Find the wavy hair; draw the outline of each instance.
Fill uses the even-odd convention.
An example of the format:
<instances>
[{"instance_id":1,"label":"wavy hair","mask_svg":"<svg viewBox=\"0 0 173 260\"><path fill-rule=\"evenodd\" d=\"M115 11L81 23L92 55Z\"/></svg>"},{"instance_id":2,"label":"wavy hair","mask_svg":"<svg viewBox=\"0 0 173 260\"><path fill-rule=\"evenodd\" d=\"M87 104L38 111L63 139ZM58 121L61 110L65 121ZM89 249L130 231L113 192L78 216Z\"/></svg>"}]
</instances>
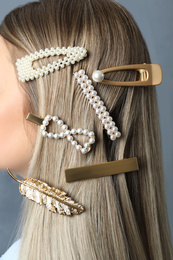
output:
<instances>
[{"instance_id":1,"label":"wavy hair","mask_svg":"<svg viewBox=\"0 0 173 260\"><path fill-rule=\"evenodd\" d=\"M84 213L71 217L51 213L45 207L26 199L21 222L21 245L18 259L55 260L75 260L79 259L86 260L111 260L115 259L128 260L171 260L173 257L165 197L163 167L161 148L161 138L156 90L155 86L139 87L110 86L95 83L93 84L123 136L112 142L107 136L100 121L79 87L73 76L74 72L84 68L90 79L95 69L102 69L115 66L140 63L151 63L150 58L145 41L132 15L120 4L112 0L41 0L37 2L32 2L11 11L5 18L0 27L0 33L4 38L11 55L11 61L14 65L17 74L15 63L17 59L41 49L54 47L83 46L88 50L88 56L80 62L40 78L20 84L25 91L23 111L24 111L24 122L29 111L43 117L48 114L57 115L71 128L86 128L96 132L96 142L89 153L83 155L64 139L56 141L52 139L43 138L38 130L32 159L29 164L28 175L46 182L50 185L60 188L86 208ZM139 171L132 172L70 183L65 182L65 168L75 167L117 160L132 157L138 157ZM107 74L107 78L111 80L129 81L138 79L138 73L133 70L126 70ZM34 63L35 68L52 63L57 60L57 56L41 59ZM53 123L49 128L54 132L58 130ZM86 139L81 135L76 138L82 143ZM27 128L28 135L31 134Z\"/></svg>"}]
</instances>

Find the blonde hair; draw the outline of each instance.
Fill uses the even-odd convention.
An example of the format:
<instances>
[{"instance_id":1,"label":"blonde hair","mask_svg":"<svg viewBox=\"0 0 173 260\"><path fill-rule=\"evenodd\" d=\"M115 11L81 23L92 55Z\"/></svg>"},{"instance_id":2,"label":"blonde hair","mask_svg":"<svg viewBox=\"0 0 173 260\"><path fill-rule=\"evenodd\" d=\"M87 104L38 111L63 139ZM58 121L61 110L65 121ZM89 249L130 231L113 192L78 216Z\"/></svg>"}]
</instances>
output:
<instances>
[{"instance_id":1,"label":"blonde hair","mask_svg":"<svg viewBox=\"0 0 173 260\"><path fill-rule=\"evenodd\" d=\"M98 93L117 125L123 136L112 142L107 136L99 119L74 79L73 73L83 68L91 80L93 70L129 64L151 63L146 44L134 19L124 7L114 1L108 0L40 0L15 9L6 16L0 28L0 33L6 40L14 66L17 59L41 49L54 47L83 46L88 50L88 56L82 61L36 80L21 84L26 93L24 105L24 121L28 112L34 113L43 117L48 114L57 115L71 128L86 128L96 132L96 142L89 153L84 155L78 151L65 139L57 140L42 138L38 127L37 137L32 158L29 165L28 175L46 182L51 185L65 191L70 196L85 207L85 213L71 217L50 213L45 207L26 199L25 208L23 215L20 254L18 259L51 260L57 259L66 260L88 259L97 260L113 259L168 260L173 259L169 226L165 199L163 171L161 149L161 140L156 90L155 86L141 87L119 87L97 84L93 83ZM65 169L69 168L122 159L132 157L138 157L139 171L71 183L65 183ZM138 79L137 71L118 71L120 72L106 74L108 79L126 81ZM39 60L34 67L42 66L57 60L57 56ZM53 133L57 131L55 124L51 124L49 128ZM86 139L81 135L78 139L82 144Z\"/></svg>"}]
</instances>

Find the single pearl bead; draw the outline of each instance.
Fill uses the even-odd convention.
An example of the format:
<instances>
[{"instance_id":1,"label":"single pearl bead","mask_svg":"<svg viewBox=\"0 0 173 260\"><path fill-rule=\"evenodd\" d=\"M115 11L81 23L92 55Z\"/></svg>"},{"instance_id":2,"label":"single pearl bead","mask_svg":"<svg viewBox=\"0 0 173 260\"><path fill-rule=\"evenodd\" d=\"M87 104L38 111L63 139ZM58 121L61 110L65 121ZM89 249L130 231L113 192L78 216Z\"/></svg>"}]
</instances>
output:
<instances>
[{"instance_id":1,"label":"single pearl bead","mask_svg":"<svg viewBox=\"0 0 173 260\"><path fill-rule=\"evenodd\" d=\"M103 114L99 114L98 117L98 118L102 120L104 117L104 115Z\"/></svg>"},{"instance_id":2,"label":"single pearl bead","mask_svg":"<svg viewBox=\"0 0 173 260\"><path fill-rule=\"evenodd\" d=\"M85 143L84 146L86 148L87 148L91 145L89 143Z\"/></svg>"},{"instance_id":3,"label":"single pearl bead","mask_svg":"<svg viewBox=\"0 0 173 260\"><path fill-rule=\"evenodd\" d=\"M99 106L96 102L93 106L94 109L98 108Z\"/></svg>"},{"instance_id":4,"label":"single pearl bead","mask_svg":"<svg viewBox=\"0 0 173 260\"><path fill-rule=\"evenodd\" d=\"M82 148L82 146L81 145L77 145L76 148L77 150L81 150Z\"/></svg>"},{"instance_id":5,"label":"single pearl bead","mask_svg":"<svg viewBox=\"0 0 173 260\"><path fill-rule=\"evenodd\" d=\"M56 133L55 135L54 133L54 137L53 135L54 139L59 139L59 135Z\"/></svg>"},{"instance_id":6,"label":"single pearl bead","mask_svg":"<svg viewBox=\"0 0 173 260\"><path fill-rule=\"evenodd\" d=\"M116 136L115 135L111 135L110 138L110 139L114 141L116 138Z\"/></svg>"},{"instance_id":7,"label":"single pearl bead","mask_svg":"<svg viewBox=\"0 0 173 260\"><path fill-rule=\"evenodd\" d=\"M117 136L118 138L122 135L121 134L120 132L116 132L115 136L116 134L116 138Z\"/></svg>"},{"instance_id":8,"label":"single pearl bead","mask_svg":"<svg viewBox=\"0 0 173 260\"><path fill-rule=\"evenodd\" d=\"M45 125L41 125L40 129L43 131L47 129L46 128Z\"/></svg>"},{"instance_id":9,"label":"single pearl bead","mask_svg":"<svg viewBox=\"0 0 173 260\"><path fill-rule=\"evenodd\" d=\"M110 129L110 125L108 124L106 124L105 127L105 129Z\"/></svg>"},{"instance_id":10,"label":"single pearl bead","mask_svg":"<svg viewBox=\"0 0 173 260\"><path fill-rule=\"evenodd\" d=\"M115 126L115 122L113 121L111 121L110 124L111 126Z\"/></svg>"},{"instance_id":11,"label":"single pearl bead","mask_svg":"<svg viewBox=\"0 0 173 260\"><path fill-rule=\"evenodd\" d=\"M51 120L51 116L49 115L47 115L46 118L46 120L50 121Z\"/></svg>"},{"instance_id":12,"label":"single pearl bead","mask_svg":"<svg viewBox=\"0 0 173 260\"><path fill-rule=\"evenodd\" d=\"M82 68L80 71L79 69L79 74L84 75L85 75L85 72Z\"/></svg>"},{"instance_id":13,"label":"single pearl bead","mask_svg":"<svg viewBox=\"0 0 173 260\"><path fill-rule=\"evenodd\" d=\"M93 72L92 77L95 82L99 82L103 81L104 77L104 75L102 71L98 70L97 70Z\"/></svg>"},{"instance_id":14,"label":"single pearl bead","mask_svg":"<svg viewBox=\"0 0 173 260\"><path fill-rule=\"evenodd\" d=\"M71 133L73 134L77 134L75 133L77 132L76 129L71 129Z\"/></svg>"},{"instance_id":15,"label":"single pearl bead","mask_svg":"<svg viewBox=\"0 0 173 260\"><path fill-rule=\"evenodd\" d=\"M52 134L51 132L47 134L48 138L53 138L53 132Z\"/></svg>"},{"instance_id":16,"label":"single pearl bead","mask_svg":"<svg viewBox=\"0 0 173 260\"><path fill-rule=\"evenodd\" d=\"M73 137L72 136L68 136L67 139L68 141L72 141L73 139Z\"/></svg>"},{"instance_id":17,"label":"single pearl bead","mask_svg":"<svg viewBox=\"0 0 173 260\"><path fill-rule=\"evenodd\" d=\"M79 73L75 72L77 73L74 73L75 78L79 78L80 77Z\"/></svg>"},{"instance_id":18,"label":"single pearl bead","mask_svg":"<svg viewBox=\"0 0 173 260\"><path fill-rule=\"evenodd\" d=\"M68 126L67 125L63 125L62 128L63 130L67 130L68 128Z\"/></svg>"},{"instance_id":19,"label":"single pearl bead","mask_svg":"<svg viewBox=\"0 0 173 260\"><path fill-rule=\"evenodd\" d=\"M91 130L88 134L89 137L91 137L95 136L94 132L92 131Z\"/></svg>"},{"instance_id":20,"label":"single pearl bead","mask_svg":"<svg viewBox=\"0 0 173 260\"><path fill-rule=\"evenodd\" d=\"M75 141L72 141L72 145L75 146L77 145L77 141L73 140Z\"/></svg>"},{"instance_id":21,"label":"single pearl bead","mask_svg":"<svg viewBox=\"0 0 173 260\"><path fill-rule=\"evenodd\" d=\"M110 136L113 132L110 128L107 132Z\"/></svg>"},{"instance_id":22,"label":"single pearl bead","mask_svg":"<svg viewBox=\"0 0 173 260\"><path fill-rule=\"evenodd\" d=\"M82 148L81 151L81 153L86 154L87 153L87 149L86 148Z\"/></svg>"},{"instance_id":23,"label":"single pearl bead","mask_svg":"<svg viewBox=\"0 0 173 260\"><path fill-rule=\"evenodd\" d=\"M58 120L58 125L63 125L63 121L62 120Z\"/></svg>"},{"instance_id":24,"label":"single pearl bead","mask_svg":"<svg viewBox=\"0 0 173 260\"><path fill-rule=\"evenodd\" d=\"M88 135L89 131L86 129L84 129L83 132L84 135Z\"/></svg>"},{"instance_id":25,"label":"single pearl bead","mask_svg":"<svg viewBox=\"0 0 173 260\"><path fill-rule=\"evenodd\" d=\"M53 116L53 121L56 122L58 121L58 117L57 116Z\"/></svg>"},{"instance_id":26,"label":"single pearl bead","mask_svg":"<svg viewBox=\"0 0 173 260\"><path fill-rule=\"evenodd\" d=\"M46 137L47 136L47 132L45 131L43 131L42 134L43 137Z\"/></svg>"},{"instance_id":27,"label":"single pearl bead","mask_svg":"<svg viewBox=\"0 0 173 260\"><path fill-rule=\"evenodd\" d=\"M78 80L77 80L79 84L83 83L83 79L82 78L78 78Z\"/></svg>"},{"instance_id":28,"label":"single pearl bead","mask_svg":"<svg viewBox=\"0 0 173 260\"><path fill-rule=\"evenodd\" d=\"M78 130L77 128L77 133L80 134L82 134L82 129L80 127Z\"/></svg>"},{"instance_id":29,"label":"single pearl bead","mask_svg":"<svg viewBox=\"0 0 173 260\"><path fill-rule=\"evenodd\" d=\"M92 83L92 81L90 80L88 80L86 81L87 85L91 85Z\"/></svg>"},{"instance_id":30,"label":"single pearl bead","mask_svg":"<svg viewBox=\"0 0 173 260\"><path fill-rule=\"evenodd\" d=\"M43 120L42 124L46 126L50 123L46 120Z\"/></svg>"},{"instance_id":31,"label":"single pearl bead","mask_svg":"<svg viewBox=\"0 0 173 260\"><path fill-rule=\"evenodd\" d=\"M112 128L113 131L118 131L118 127L114 126Z\"/></svg>"},{"instance_id":32,"label":"single pearl bead","mask_svg":"<svg viewBox=\"0 0 173 260\"><path fill-rule=\"evenodd\" d=\"M106 118L105 120L104 118L102 121L102 124L106 124L107 122Z\"/></svg>"},{"instance_id":33,"label":"single pearl bead","mask_svg":"<svg viewBox=\"0 0 173 260\"><path fill-rule=\"evenodd\" d=\"M95 138L90 138L89 141L90 145L91 144L95 143Z\"/></svg>"},{"instance_id":34,"label":"single pearl bead","mask_svg":"<svg viewBox=\"0 0 173 260\"><path fill-rule=\"evenodd\" d=\"M82 83L81 86L81 88L85 89L87 87L85 83Z\"/></svg>"},{"instance_id":35,"label":"single pearl bead","mask_svg":"<svg viewBox=\"0 0 173 260\"><path fill-rule=\"evenodd\" d=\"M58 135L62 138L64 138L65 137L65 133L63 132L62 132Z\"/></svg>"},{"instance_id":36,"label":"single pearl bead","mask_svg":"<svg viewBox=\"0 0 173 260\"><path fill-rule=\"evenodd\" d=\"M65 133L66 135L70 135L71 131L69 130L68 129Z\"/></svg>"}]
</instances>

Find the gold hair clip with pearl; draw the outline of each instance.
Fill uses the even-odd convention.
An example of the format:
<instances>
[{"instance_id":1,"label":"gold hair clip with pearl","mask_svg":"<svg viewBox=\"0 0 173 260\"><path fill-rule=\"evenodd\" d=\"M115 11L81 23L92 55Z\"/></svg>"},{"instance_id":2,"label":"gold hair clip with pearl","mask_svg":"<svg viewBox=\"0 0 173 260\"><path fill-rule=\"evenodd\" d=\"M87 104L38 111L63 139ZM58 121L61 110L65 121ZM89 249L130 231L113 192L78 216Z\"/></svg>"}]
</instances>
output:
<instances>
[{"instance_id":1,"label":"gold hair clip with pearl","mask_svg":"<svg viewBox=\"0 0 173 260\"><path fill-rule=\"evenodd\" d=\"M68 130L68 126L59 118L56 116L47 115L44 119L39 116L29 113L26 119L36 124L41 125L40 128L43 137L45 137L57 139L67 138L67 139L75 148L83 154L84 154L88 153L91 149L91 145L95 143L95 135L93 131L89 131L88 129L83 129L81 128ZM56 123L62 128L63 132L54 134L50 132L48 133L46 130L46 128L49 124L51 120ZM86 136L88 136L89 139L88 142L84 143L84 147L78 144L78 142L72 137L77 134L82 134Z\"/></svg>"},{"instance_id":2,"label":"gold hair clip with pearl","mask_svg":"<svg viewBox=\"0 0 173 260\"><path fill-rule=\"evenodd\" d=\"M144 63L142 64L134 64L119 66L109 68L105 69L99 70L94 71L92 75L92 79L96 82L103 84L118 86L146 86L159 85L162 81L162 69L160 65L158 64L148 64ZM140 74L140 79L137 81L116 81L106 80L105 78L105 74L111 72L122 70L134 70L134 69L138 71Z\"/></svg>"}]
</instances>

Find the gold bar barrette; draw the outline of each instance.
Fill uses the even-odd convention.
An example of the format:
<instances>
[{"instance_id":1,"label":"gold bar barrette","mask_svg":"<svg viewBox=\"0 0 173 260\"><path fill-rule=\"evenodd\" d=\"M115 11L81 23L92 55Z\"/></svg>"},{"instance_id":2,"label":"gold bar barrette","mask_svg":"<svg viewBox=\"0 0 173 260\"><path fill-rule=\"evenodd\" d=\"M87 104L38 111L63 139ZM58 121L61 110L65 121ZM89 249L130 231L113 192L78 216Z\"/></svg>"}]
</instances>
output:
<instances>
[{"instance_id":1,"label":"gold bar barrette","mask_svg":"<svg viewBox=\"0 0 173 260\"><path fill-rule=\"evenodd\" d=\"M92 77L95 82L99 82L102 84L112 85L117 86L146 86L157 85L161 84L162 80L162 69L160 65L158 64L148 64L144 63L142 64L134 64L118 66L104 69L100 70L97 70L93 72ZM104 79L105 74L111 72L123 70L133 70L133 69L137 70L140 74L140 79L137 81L113 81Z\"/></svg>"},{"instance_id":2,"label":"gold bar barrette","mask_svg":"<svg viewBox=\"0 0 173 260\"><path fill-rule=\"evenodd\" d=\"M130 158L113 161L102 163L84 166L71 168L65 169L66 182L71 182L95 178L108 176L111 175L118 174L126 172L137 171L139 170L138 162L136 157L132 157L134 158Z\"/></svg>"}]
</instances>

